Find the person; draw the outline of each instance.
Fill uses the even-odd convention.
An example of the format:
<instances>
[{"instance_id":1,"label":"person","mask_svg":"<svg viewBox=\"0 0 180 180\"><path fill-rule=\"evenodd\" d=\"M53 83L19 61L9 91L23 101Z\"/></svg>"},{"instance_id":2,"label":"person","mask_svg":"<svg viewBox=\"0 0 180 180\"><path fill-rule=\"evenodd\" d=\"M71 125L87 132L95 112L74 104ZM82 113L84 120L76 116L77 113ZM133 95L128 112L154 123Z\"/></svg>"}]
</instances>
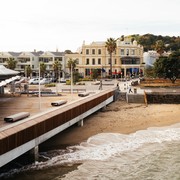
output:
<instances>
[{"instance_id":1,"label":"person","mask_svg":"<svg viewBox=\"0 0 180 180\"><path fill-rule=\"evenodd\" d=\"M102 90L102 80L100 80L100 83L99 90Z\"/></svg>"},{"instance_id":2,"label":"person","mask_svg":"<svg viewBox=\"0 0 180 180\"><path fill-rule=\"evenodd\" d=\"M130 85L129 87L128 90L129 88L129 93L131 93L132 92L133 94L131 87Z\"/></svg>"},{"instance_id":3,"label":"person","mask_svg":"<svg viewBox=\"0 0 180 180\"><path fill-rule=\"evenodd\" d=\"M119 81L117 84L117 89L120 90L119 85Z\"/></svg>"}]
</instances>

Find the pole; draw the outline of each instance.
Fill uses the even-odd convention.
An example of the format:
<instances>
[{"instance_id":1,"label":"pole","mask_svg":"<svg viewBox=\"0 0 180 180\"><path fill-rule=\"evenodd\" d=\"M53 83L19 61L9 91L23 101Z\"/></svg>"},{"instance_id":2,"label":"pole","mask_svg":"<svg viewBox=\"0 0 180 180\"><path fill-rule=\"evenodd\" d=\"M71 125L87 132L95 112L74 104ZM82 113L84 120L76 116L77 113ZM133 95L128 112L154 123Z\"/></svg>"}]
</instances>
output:
<instances>
[{"instance_id":1,"label":"pole","mask_svg":"<svg viewBox=\"0 0 180 180\"><path fill-rule=\"evenodd\" d=\"M38 83L39 89L39 108L41 111L41 93L40 80L40 63L39 66L39 85Z\"/></svg>"},{"instance_id":2,"label":"pole","mask_svg":"<svg viewBox=\"0 0 180 180\"><path fill-rule=\"evenodd\" d=\"M71 66L71 97L72 95L73 91L72 93L73 89L72 91L73 85L73 80L72 67L72 63Z\"/></svg>"}]
</instances>

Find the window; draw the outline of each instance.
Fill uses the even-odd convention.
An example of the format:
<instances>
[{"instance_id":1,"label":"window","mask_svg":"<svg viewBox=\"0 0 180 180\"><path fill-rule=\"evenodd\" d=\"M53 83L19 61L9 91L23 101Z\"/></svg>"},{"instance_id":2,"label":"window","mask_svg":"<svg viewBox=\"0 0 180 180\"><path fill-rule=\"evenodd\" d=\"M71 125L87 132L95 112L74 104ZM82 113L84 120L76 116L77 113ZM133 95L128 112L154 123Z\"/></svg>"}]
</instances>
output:
<instances>
[{"instance_id":1,"label":"window","mask_svg":"<svg viewBox=\"0 0 180 180\"><path fill-rule=\"evenodd\" d=\"M101 58L98 58L98 64L101 64Z\"/></svg>"},{"instance_id":2,"label":"window","mask_svg":"<svg viewBox=\"0 0 180 180\"><path fill-rule=\"evenodd\" d=\"M109 57L108 62L108 64L111 64L111 61Z\"/></svg>"},{"instance_id":3,"label":"window","mask_svg":"<svg viewBox=\"0 0 180 180\"><path fill-rule=\"evenodd\" d=\"M91 69L85 69L85 75L88 76L89 76L91 71L89 70Z\"/></svg>"},{"instance_id":4,"label":"window","mask_svg":"<svg viewBox=\"0 0 180 180\"><path fill-rule=\"evenodd\" d=\"M79 64L79 59L76 59L77 64Z\"/></svg>"},{"instance_id":5,"label":"window","mask_svg":"<svg viewBox=\"0 0 180 180\"><path fill-rule=\"evenodd\" d=\"M117 64L117 60L115 58L115 64Z\"/></svg>"},{"instance_id":6,"label":"window","mask_svg":"<svg viewBox=\"0 0 180 180\"><path fill-rule=\"evenodd\" d=\"M124 55L124 49L121 49L121 50L120 54L123 55Z\"/></svg>"},{"instance_id":7,"label":"window","mask_svg":"<svg viewBox=\"0 0 180 180\"><path fill-rule=\"evenodd\" d=\"M92 61L92 64L95 65L95 59L93 57Z\"/></svg>"},{"instance_id":8,"label":"window","mask_svg":"<svg viewBox=\"0 0 180 180\"><path fill-rule=\"evenodd\" d=\"M92 49L92 54L95 54L95 49Z\"/></svg>"},{"instance_id":9,"label":"window","mask_svg":"<svg viewBox=\"0 0 180 180\"><path fill-rule=\"evenodd\" d=\"M129 53L129 49L126 50L126 54L128 57Z\"/></svg>"},{"instance_id":10,"label":"window","mask_svg":"<svg viewBox=\"0 0 180 180\"><path fill-rule=\"evenodd\" d=\"M86 49L86 54L89 54L89 49Z\"/></svg>"},{"instance_id":11,"label":"window","mask_svg":"<svg viewBox=\"0 0 180 180\"><path fill-rule=\"evenodd\" d=\"M89 59L86 59L86 65L90 64L89 63Z\"/></svg>"},{"instance_id":12,"label":"window","mask_svg":"<svg viewBox=\"0 0 180 180\"><path fill-rule=\"evenodd\" d=\"M98 49L98 54L101 54L101 49Z\"/></svg>"},{"instance_id":13,"label":"window","mask_svg":"<svg viewBox=\"0 0 180 180\"><path fill-rule=\"evenodd\" d=\"M140 64L140 59L138 58L130 58L126 59L122 59L122 64Z\"/></svg>"},{"instance_id":14,"label":"window","mask_svg":"<svg viewBox=\"0 0 180 180\"><path fill-rule=\"evenodd\" d=\"M131 51L131 55L135 55L135 50L133 48Z\"/></svg>"}]
</instances>

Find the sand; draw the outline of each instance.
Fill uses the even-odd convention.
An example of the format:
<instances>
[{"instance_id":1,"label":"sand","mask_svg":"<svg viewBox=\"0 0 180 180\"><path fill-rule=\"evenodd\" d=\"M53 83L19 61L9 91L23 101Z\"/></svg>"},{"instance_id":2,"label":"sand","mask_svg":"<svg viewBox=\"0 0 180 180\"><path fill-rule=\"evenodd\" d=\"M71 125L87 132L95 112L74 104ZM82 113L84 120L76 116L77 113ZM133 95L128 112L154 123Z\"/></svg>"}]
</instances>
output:
<instances>
[{"instance_id":1,"label":"sand","mask_svg":"<svg viewBox=\"0 0 180 180\"><path fill-rule=\"evenodd\" d=\"M143 104L129 104L124 101L117 101L107 106L106 110L97 112L85 119L83 127L79 127L75 125L57 135L51 140L46 143L44 143L42 147L45 147L46 149L50 149L54 146L58 147L78 144L86 140L90 137L99 133L119 133L126 134L133 133L139 130L143 130L149 127L159 127L168 126L173 124L180 123L180 104L149 104L147 107Z\"/></svg>"}]
</instances>

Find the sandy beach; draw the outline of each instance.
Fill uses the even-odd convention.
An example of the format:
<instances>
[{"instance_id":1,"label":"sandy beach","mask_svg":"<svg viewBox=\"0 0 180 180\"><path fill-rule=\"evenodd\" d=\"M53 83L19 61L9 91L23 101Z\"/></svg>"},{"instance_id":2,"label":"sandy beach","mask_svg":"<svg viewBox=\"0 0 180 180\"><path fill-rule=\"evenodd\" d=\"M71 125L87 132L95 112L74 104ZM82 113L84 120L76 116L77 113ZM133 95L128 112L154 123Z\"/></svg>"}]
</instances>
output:
<instances>
[{"instance_id":1,"label":"sandy beach","mask_svg":"<svg viewBox=\"0 0 180 180\"><path fill-rule=\"evenodd\" d=\"M48 141L42 145L42 148L49 149L56 147L62 147L70 145L78 144L86 140L90 137L99 133L118 133L127 134L146 129L149 127L159 127L168 126L176 123L180 123L180 104L150 104L146 107L145 104L129 104L124 101L117 101L107 106L106 110L97 112L84 120L84 127L79 127L75 125L57 135L51 140Z\"/></svg>"}]
</instances>

